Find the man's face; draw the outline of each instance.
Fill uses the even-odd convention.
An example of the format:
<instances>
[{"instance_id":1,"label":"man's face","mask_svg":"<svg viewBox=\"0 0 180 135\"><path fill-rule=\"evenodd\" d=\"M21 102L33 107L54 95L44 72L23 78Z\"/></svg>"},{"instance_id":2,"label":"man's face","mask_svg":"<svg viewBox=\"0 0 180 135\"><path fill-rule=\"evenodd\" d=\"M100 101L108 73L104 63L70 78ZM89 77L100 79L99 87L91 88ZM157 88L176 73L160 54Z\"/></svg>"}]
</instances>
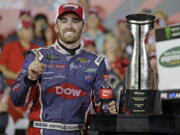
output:
<instances>
[{"instance_id":1,"label":"man's face","mask_svg":"<svg viewBox=\"0 0 180 135\"><path fill-rule=\"evenodd\" d=\"M79 40L82 32L84 32L84 24L82 20L75 14L71 13L67 13L63 15L59 18L58 18L57 22L58 38L64 42L65 43L70 44L74 43Z\"/></svg>"},{"instance_id":2,"label":"man's face","mask_svg":"<svg viewBox=\"0 0 180 135\"><path fill-rule=\"evenodd\" d=\"M47 22L43 19L40 19L34 22L34 23L36 30L41 32L47 28L48 26Z\"/></svg>"},{"instance_id":3,"label":"man's face","mask_svg":"<svg viewBox=\"0 0 180 135\"><path fill-rule=\"evenodd\" d=\"M99 20L98 16L94 13L92 13L88 16L87 21L88 28L97 28L99 24Z\"/></svg>"},{"instance_id":4,"label":"man's face","mask_svg":"<svg viewBox=\"0 0 180 135\"><path fill-rule=\"evenodd\" d=\"M33 21L31 16L27 14L23 14L20 18L21 21L28 21L32 22Z\"/></svg>"},{"instance_id":5,"label":"man's face","mask_svg":"<svg viewBox=\"0 0 180 135\"><path fill-rule=\"evenodd\" d=\"M31 27L27 27L29 28L20 28L22 29L18 30L18 34L19 38L27 42L31 42L33 38L33 28Z\"/></svg>"}]
</instances>

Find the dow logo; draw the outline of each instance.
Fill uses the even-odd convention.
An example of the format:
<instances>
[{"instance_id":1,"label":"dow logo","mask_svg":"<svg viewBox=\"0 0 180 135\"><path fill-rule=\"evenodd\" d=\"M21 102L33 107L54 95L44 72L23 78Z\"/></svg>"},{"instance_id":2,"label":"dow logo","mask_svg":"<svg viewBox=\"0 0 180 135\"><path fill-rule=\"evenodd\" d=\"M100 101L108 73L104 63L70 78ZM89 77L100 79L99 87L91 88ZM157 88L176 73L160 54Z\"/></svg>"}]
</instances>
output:
<instances>
[{"instance_id":1,"label":"dow logo","mask_svg":"<svg viewBox=\"0 0 180 135\"><path fill-rule=\"evenodd\" d=\"M176 47L175 47L168 50L161 54L159 60L160 65L164 67L175 67L180 66L180 46Z\"/></svg>"}]
</instances>

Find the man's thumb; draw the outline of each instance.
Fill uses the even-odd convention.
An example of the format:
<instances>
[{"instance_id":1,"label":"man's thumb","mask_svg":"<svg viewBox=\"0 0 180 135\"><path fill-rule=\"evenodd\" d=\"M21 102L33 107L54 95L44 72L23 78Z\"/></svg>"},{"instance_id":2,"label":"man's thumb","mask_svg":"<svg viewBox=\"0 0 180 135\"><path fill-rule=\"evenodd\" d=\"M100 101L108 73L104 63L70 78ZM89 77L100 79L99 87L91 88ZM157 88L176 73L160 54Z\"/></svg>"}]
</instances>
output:
<instances>
[{"instance_id":1,"label":"man's thumb","mask_svg":"<svg viewBox=\"0 0 180 135\"><path fill-rule=\"evenodd\" d=\"M40 54L39 50L36 50L35 55L35 61L41 62L40 61Z\"/></svg>"}]
</instances>

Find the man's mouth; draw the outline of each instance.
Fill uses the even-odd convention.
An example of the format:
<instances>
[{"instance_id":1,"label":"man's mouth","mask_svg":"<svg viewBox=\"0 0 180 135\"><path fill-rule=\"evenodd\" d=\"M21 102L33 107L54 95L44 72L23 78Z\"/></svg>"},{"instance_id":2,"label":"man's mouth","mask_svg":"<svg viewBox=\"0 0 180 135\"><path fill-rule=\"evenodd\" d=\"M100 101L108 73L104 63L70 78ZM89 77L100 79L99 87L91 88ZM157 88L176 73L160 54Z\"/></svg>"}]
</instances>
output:
<instances>
[{"instance_id":1,"label":"man's mouth","mask_svg":"<svg viewBox=\"0 0 180 135\"><path fill-rule=\"evenodd\" d=\"M72 31L68 31L64 33L68 34L74 34L74 32Z\"/></svg>"}]
</instances>

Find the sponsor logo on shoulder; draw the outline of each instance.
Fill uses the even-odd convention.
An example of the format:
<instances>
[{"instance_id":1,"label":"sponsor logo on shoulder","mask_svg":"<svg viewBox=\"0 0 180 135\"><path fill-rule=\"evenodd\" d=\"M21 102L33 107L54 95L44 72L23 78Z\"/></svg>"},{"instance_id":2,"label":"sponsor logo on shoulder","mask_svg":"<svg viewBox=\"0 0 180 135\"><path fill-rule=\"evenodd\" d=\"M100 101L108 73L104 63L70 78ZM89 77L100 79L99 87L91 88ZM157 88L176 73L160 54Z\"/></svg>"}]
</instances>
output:
<instances>
[{"instance_id":1,"label":"sponsor logo on shoulder","mask_svg":"<svg viewBox=\"0 0 180 135\"><path fill-rule=\"evenodd\" d=\"M95 63L98 67L99 66L101 62L104 58L104 56L102 55L98 55L98 56L95 61Z\"/></svg>"},{"instance_id":2,"label":"sponsor logo on shoulder","mask_svg":"<svg viewBox=\"0 0 180 135\"><path fill-rule=\"evenodd\" d=\"M49 87L48 92L56 95L64 99L73 99L78 98L83 96L87 96L88 94L88 93L84 91L80 88L76 86L72 85L74 84L69 83L65 83L65 84L58 85L50 88Z\"/></svg>"}]
</instances>

